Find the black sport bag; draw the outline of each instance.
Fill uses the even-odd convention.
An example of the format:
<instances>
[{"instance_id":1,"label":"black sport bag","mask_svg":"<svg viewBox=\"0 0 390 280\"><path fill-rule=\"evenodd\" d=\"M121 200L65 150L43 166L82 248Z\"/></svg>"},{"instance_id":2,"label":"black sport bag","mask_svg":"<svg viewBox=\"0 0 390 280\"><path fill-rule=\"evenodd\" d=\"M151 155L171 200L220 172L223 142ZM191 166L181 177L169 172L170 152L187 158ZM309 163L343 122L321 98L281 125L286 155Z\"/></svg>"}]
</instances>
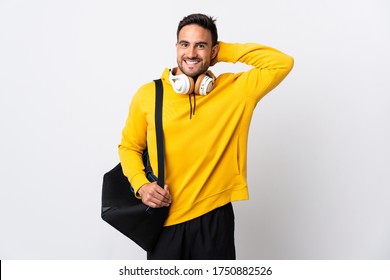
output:
<instances>
[{"instance_id":1,"label":"black sport bag","mask_svg":"<svg viewBox=\"0 0 390 280\"><path fill-rule=\"evenodd\" d=\"M158 239L169 211L169 207L155 208L155 209L143 204L141 200L135 197L133 189L128 180L124 175L120 163L104 175L103 180L101 218L105 221L135 242L146 251L152 251ZM157 181L159 186L164 187L164 175L165 171L164 164L164 143L162 127L162 115L163 89L161 80L154 80L156 87L156 102L155 115L159 174L157 178L153 174L150 164L147 150L144 151L143 158L146 175L149 181Z\"/></svg>"}]
</instances>

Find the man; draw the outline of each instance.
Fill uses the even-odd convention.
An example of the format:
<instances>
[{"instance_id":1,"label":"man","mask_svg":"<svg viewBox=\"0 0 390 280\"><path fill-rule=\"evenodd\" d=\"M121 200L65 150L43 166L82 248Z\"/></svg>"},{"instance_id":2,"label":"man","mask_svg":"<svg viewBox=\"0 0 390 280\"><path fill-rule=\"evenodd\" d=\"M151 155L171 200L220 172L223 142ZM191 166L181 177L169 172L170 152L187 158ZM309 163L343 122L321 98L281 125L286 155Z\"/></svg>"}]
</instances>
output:
<instances>
[{"instance_id":1,"label":"man","mask_svg":"<svg viewBox=\"0 0 390 280\"><path fill-rule=\"evenodd\" d=\"M154 102L155 90L153 82L143 85L134 96L130 106L129 115L122 133L122 140L119 146L119 153L124 172L130 181L138 197L147 205L154 208L170 206L170 212L159 240L152 252L148 252L148 259L235 259L234 230L234 215L231 202L248 199L246 172L247 143L249 126L253 111L260 99L280 83L292 69L293 59L275 49L253 43L245 44L235 44L218 41L217 29L213 18L202 14L193 14L184 18L179 24L177 31L177 68L165 69L161 77L164 89L163 122L165 144L166 184L163 189L145 178L141 156L147 142L152 168L157 175L157 158L154 116ZM239 62L254 66L249 71L238 73L225 73L216 78L211 72L207 72L210 66L222 62L234 63Z\"/></svg>"}]
</instances>

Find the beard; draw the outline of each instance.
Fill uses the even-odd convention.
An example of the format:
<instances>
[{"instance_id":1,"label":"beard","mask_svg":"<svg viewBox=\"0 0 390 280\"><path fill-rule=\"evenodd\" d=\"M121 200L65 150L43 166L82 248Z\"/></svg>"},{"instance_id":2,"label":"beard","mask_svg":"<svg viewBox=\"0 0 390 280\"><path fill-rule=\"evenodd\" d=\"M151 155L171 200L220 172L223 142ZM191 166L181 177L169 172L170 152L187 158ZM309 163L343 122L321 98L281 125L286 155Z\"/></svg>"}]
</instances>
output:
<instances>
[{"instance_id":1,"label":"beard","mask_svg":"<svg viewBox=\"0 0 390 280\"><path fill-rule=\"evenodd\" d=\"M199 76L201 74L205 73L208 69L210 65L211 64L207 63L199 62L200 66L199 68L195 69L188 69L188 67L186 64L185 60L183 59L179 60L178 58L177 62L178 68L179 68L181 72L190 77L195 78ZM198 65L199 64L195 65L198 66Z\"/></svg>"}]
</instances>

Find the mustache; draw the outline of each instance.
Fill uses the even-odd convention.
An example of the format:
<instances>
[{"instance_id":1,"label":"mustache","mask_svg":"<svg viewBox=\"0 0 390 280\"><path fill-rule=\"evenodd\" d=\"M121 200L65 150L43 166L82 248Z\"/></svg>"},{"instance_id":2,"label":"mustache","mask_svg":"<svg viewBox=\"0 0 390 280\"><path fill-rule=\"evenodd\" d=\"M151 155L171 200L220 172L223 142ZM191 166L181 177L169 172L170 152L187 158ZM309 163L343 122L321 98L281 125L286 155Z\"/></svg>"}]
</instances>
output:
<instances>
[{"instance_id":1,"label":"mustache","mask_svg":"<svg viewBox=\"0 0 390 280\"><path fill-rule=\"evenodd\" d=\"M185 57L187 58L183 58L183 60L189 60L196 61L200 61L203 59L197 58Z\"/></svg>"}]
</instances>

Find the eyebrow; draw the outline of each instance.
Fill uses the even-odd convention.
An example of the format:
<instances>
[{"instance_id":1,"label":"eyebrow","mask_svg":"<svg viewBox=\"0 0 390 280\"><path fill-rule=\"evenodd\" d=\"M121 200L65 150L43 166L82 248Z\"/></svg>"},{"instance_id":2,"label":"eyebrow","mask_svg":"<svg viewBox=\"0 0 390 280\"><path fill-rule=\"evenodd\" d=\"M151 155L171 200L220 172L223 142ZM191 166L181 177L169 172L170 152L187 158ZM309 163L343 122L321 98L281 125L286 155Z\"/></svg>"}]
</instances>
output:
<instances>
[{"instance_id":1,"label":"eyebrow","mask_svg":"<svg viewBox=\"0 0 390 280\"><path fill-rule=\"evenodd\" d=\"M208 43L204 41L199 41L201 42L196 42L195 45L200 45L201 44L208 45ZM183 40L179 41L179 44L184 43L190 44L188 43L191 43L185 40Z\"/></svg>"}]
</instances>

